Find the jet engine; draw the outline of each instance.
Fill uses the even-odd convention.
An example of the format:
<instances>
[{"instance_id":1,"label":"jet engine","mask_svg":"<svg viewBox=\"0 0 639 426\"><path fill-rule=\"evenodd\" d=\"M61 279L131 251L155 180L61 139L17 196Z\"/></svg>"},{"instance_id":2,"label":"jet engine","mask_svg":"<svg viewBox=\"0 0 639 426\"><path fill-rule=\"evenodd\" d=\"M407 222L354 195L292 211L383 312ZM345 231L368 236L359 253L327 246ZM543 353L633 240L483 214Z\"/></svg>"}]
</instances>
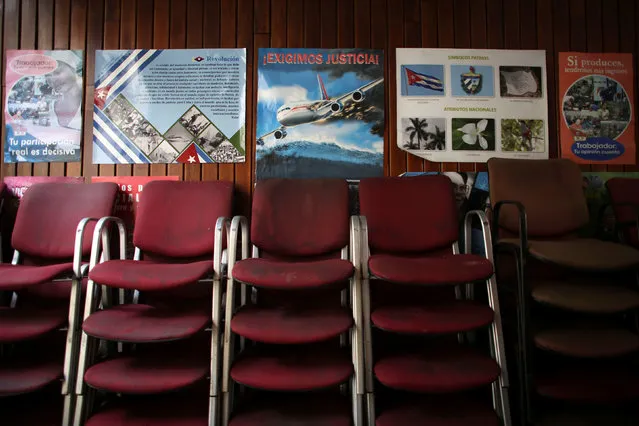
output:
<instances>
[{"instance_id":1,"label":"jet engine","mask_svg":"<svg viewBox=\"0 0 639 426\"><path fill-rule=\"evenodd\" d=\"M358 90L352 93L351 97L354 102L362 102L365 98L365 96L363 92Z\"/></svg>"},{"instance_id":2,"label":"jet engine","mask_svg":"<svg viewBox=\"0 0 639 426\"><path fill-rule=\"evenodd\" d=\"M276 140L284 139L287 135L287 133L285 129L279 129L274 132L274 136Z\"/></svg>"},{"instance_id":3,"label":"jet engine","mask_svg":"<svg viewBox=\"0 0 639 426\"><path fill-rule=\"evenodd\" d=\"M332 112L335 113L339 112L343 109L343 105L342 104L338 102L335 102L330 105L330 107Z\"/></svg>"}]
</instances>

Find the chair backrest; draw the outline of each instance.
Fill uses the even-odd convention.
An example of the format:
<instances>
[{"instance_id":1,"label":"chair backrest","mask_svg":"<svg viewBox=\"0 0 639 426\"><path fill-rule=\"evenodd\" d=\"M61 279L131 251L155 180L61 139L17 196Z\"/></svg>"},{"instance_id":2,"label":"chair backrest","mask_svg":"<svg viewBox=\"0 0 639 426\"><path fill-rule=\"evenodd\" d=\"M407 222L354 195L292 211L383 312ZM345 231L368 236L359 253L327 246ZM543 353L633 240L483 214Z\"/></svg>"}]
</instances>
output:
<instances>
[{"instance_id":1,"label":"chair backrest","mask_svg":"<svg viewBox=\"0 0 639 426\"><path fill-rule=\"evenodd\" d=\"M276 256L295 257L306 257L319 256L336 252L349 244L349 198L347 181L338 179L269 179L258 182L255 188L251 216L251 242L263 252Z\"/></svg>"},{"instance_id":2,"label":"chair backrest","mask_svg":"<svg viewBox=\"0 0 639 426\"><path fill-rule=\"evenodd\" d=\"M184 182L176 181L153 181L146 184L141 195L136 215L133 239L134 245L150 255L155 255L174 258L195 258L213 254L215 225L219 217L231 218L233 203L233 183L223 181Z\"/></svg>"},{"instance_id":3,"label":"chair backrest","mask_svg":"<svg viewBox=\"0 0 639 426\"><path fill-rule=\"evenodd\" d=\"M360 213L367 218L369 238L370 251L404 253L417 253L450 247L458 239L459 225L453 185L450 179L443 175L428 175L430 176L369 178L361 180L359 185Z\"/></svg>"},{"instance_id":4,"label":"chair backrest","mask_svg":"<svg viewBox=\"0 0 639 426\"><path fill-rule=\"evenodd\" d=\"M619 177L608 180L606 184L615 217L617 223L626 225L621 228L626 240L633 245L639 246L639 240L638 231L636 225L637 215L639 212L639 179L635 178L623 178Z\"/></svg>"},{"instance_id":5,"label":"chair backrest","mask_svg":"<svg viewBox=\"0 0 639 426\"><path fill-rule=\"evenodd\" d=\"M25 192L18 209L12 237L12 247L25 255L43 259L69 259L73 257L76 231L79 222L86 217L98 218L112 214L118 187L116 183L97 183L87 184L65 183L39 183L33 185ZM85 230L82 252L84 256L90 255L94 222Z\"/></svg>"},{"instance_id":6,"label":"chair backrest","mask_svg":"<svg viewBox=\"0 0 639 426\"><path fill-rule=\"evenodd\" d=\"M582 175L579 166L568 159L530 160L491 158L488 163L490 201L493 208L498 201L509 200L519 201L524 205L527 217L528 236L543 238L564 236L576 232L589 222L589 214L583 187ZM517 233L519 225L519 211L513 206L506 206L500 210L499 227L509 232Z\"/></svg>"}]
</instances>

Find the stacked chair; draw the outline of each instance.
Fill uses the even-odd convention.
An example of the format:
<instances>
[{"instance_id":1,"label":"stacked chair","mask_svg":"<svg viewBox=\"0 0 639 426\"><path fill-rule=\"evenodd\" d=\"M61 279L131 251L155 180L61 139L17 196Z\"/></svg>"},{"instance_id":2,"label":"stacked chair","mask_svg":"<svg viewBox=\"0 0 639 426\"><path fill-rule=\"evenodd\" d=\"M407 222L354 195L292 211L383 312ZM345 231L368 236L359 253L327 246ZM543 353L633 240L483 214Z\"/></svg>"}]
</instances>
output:
<instances>
[{"instance_id":1,"label":"stacked chair","mask_svg":"<svg viewBox=\"0 0 639 426\"><path fill-rule=\"evenodd\" d=\"M469 212L465 222L465 254L459 254L459 223L452 183L448 177L440 175L402 178L371 178L362 180L359 185L362 250L361 266L363 274L363 323L365 339L365 361L368 422L369 426L440 425L510 425L510 415L507 372L496 283L493 271L491 238L487 219L482 211ZM473 218L480 221L483 232L486 257L470 254L470 229ZM476 283L485 283L487 303L482 303L473 290ZM489 396L492 385L492 405Z\"/></svg>"},{"instance_id":2,"label":"stacked chair","mask_svg":"<svg viewBox=\"0 0 639 426\"><path fill-rule=\"evenodd\" d=\"M636 272L639 267L639 251L626 245L584 237L578 232L590 221L579 166L567 160L520 160L490 159L488 165L497 269L501 285L512 290L512 322L518 325L512 332L514 349L518 356L522 416L521 425L623 425L638 424L631 411L626 417L624 404L639 398L639 378L636 357L639 346L636 317L639 300Z\"/></svg>"},{"instance_id":3,"label":"stacked chair","mask_svg":"<svg viewBox=\"0 0 639 426\"><path fill-rule=\"evenodd\" d=\"M126 260L125 231L122 223L114 217L101 219L96 228L82 326L82 336L76 384L77 399L74 424L91 426L136 425L190 426L216 424L217 419L220 340L222 253L226 245L225 235L232 210L233 184L228 182L182 182L154 181L146 184L138 208L133 236L135 260ZM111 260L109 223L119 226L120 258Z\"/></svg>"},{"instance_id":4,"label":"stacked chair","mask_svg":"<svg viewBox=\"0 0 639 426\"><path fill-rule=\"evenodd\" d=\"M618 237L621 241L634 247L639 249L639 229L638 225L639 213L639 179L633 178L614 177L606 182L606 186L615 218L615 225Z\"/></svg>"},{"instance_id":5,"label":"stacked chair","mask_svg":"<svg viewBox=\"0 0 639 426\"><path fill-rule=\"evenodd\" d=\"M226 300L225 341L222 368L223 426L363 425L363 402L364 392L361 317L361 281L359 271L359 220L349 217L348 184L343 180L272 179L258 182L255 189L251 216L250 239L253 254L248 259L248 239L245 219L235 218L231 226L231 245L229 249L229 275ZM350 387L351 401L340 394L347 393ZM238 244L243 253L237 261Z\"/></svg>"},{"instance_id":6,"label":"stacked chair","mask_svg":"<svg viewBox=\"0 0 639 426\"><path fill-rule=\"evenodd\" d=\"M12 237L12 245L15 250L12 263L0 265L0 372L0 423L10 425L70 425L73 406L73 387L78 353L80 312L78 306L82 297L82 284L86 275L88 257L91 250L91 235L97 219L112 213L118 185L110 183L98 183L90 185L59 183L43 183L34 185L26 191L19 207ZM62 382L62 402L60 398L60 382Z\"/></svg>"}]
</instances>

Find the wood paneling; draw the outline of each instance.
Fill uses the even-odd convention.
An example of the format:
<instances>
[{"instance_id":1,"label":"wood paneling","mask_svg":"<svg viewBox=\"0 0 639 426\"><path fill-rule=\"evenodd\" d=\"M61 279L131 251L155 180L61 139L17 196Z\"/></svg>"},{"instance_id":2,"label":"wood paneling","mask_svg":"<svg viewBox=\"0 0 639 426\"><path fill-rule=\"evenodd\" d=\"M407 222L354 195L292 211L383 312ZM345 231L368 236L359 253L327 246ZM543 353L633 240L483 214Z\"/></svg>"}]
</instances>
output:
<instances>
[{"instance_id":1,"label":"wood paneling","mask_svg":"<svg viewBox=\"0 0 639 426\"><path fill-rule=\"evenodd\" d=\"M639 8L634 0L0 0L3 70L5 65L4 49L81 49L85 51L85 83L83 161L77 163L7 164L0 167L1 175L78 176L111 175L177 175L186 180L227 180L235 182L238 190L238 210L248 214L254 180L256 69L257 49L261 47L320 47L324 48L353 47L385 49L386 80L385 173L394 176L406 171L437 170L485 170L485 164L446 163L441 164L425 161L399 150L396 145L395 78L395 47L444 47L530 49L547 50L550 132L550 153L554 158L558 155L557 52L570 50L637 53L639 32L635 28L639 15ZM166 48L247 48L247 90L246 109L247 161L243 164L96 166L91 163L94 63L95 49ZM639 170L637 166L600 166L585 166L584 170ZM1 97L6 90L3 71ZM635 62L639 66L639 56L635 55Z\"/></svg>"}]
</instances>

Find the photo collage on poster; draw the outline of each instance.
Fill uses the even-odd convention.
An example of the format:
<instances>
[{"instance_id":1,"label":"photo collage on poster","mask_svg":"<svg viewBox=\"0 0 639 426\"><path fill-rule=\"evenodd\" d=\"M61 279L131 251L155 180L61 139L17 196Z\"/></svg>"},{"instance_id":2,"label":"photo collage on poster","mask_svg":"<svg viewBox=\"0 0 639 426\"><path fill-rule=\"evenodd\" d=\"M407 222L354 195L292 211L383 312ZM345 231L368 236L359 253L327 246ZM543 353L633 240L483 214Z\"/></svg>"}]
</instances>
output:
<instances>
[{"instance_id":1,"label":"photo collage on poster","mask_svg":"<svg viewBox=\"0 0 639 426\"><path fill-rule=\"evenodd\" d=\"M173 49L169 50L132 50L122 51L100 50L96 51L96 73L94 105L93 163L98 164L195 163L236 163L245 161L245 107L246 85L246 49Z\"/></svg>"},{"instance_id":2,"label":"photo collage on poster","mask_svg":"<svg viewBox=\"0 0 639 426\"><path fill-rule=\"evenodd\" d=\"M579 163L635 164L635 127L632 107L634 78L632 54L611 53L607 54L563 52L559 54L560 123L561 156Z\"/></svg>"},{"instance_id":3,"label":"photo collage on poster","mask_svg":"<svg viewBox=\"0 0 639 426\"><path fill-rule=\"evenodd\" d=\"M548 158L548 116L546 86L546 56L544 51L528 51L398 48L397 53L397 144L399 148L431 161L442 162L483 162L492 157L533 158Z\"/></svg>"}]
</instances>

